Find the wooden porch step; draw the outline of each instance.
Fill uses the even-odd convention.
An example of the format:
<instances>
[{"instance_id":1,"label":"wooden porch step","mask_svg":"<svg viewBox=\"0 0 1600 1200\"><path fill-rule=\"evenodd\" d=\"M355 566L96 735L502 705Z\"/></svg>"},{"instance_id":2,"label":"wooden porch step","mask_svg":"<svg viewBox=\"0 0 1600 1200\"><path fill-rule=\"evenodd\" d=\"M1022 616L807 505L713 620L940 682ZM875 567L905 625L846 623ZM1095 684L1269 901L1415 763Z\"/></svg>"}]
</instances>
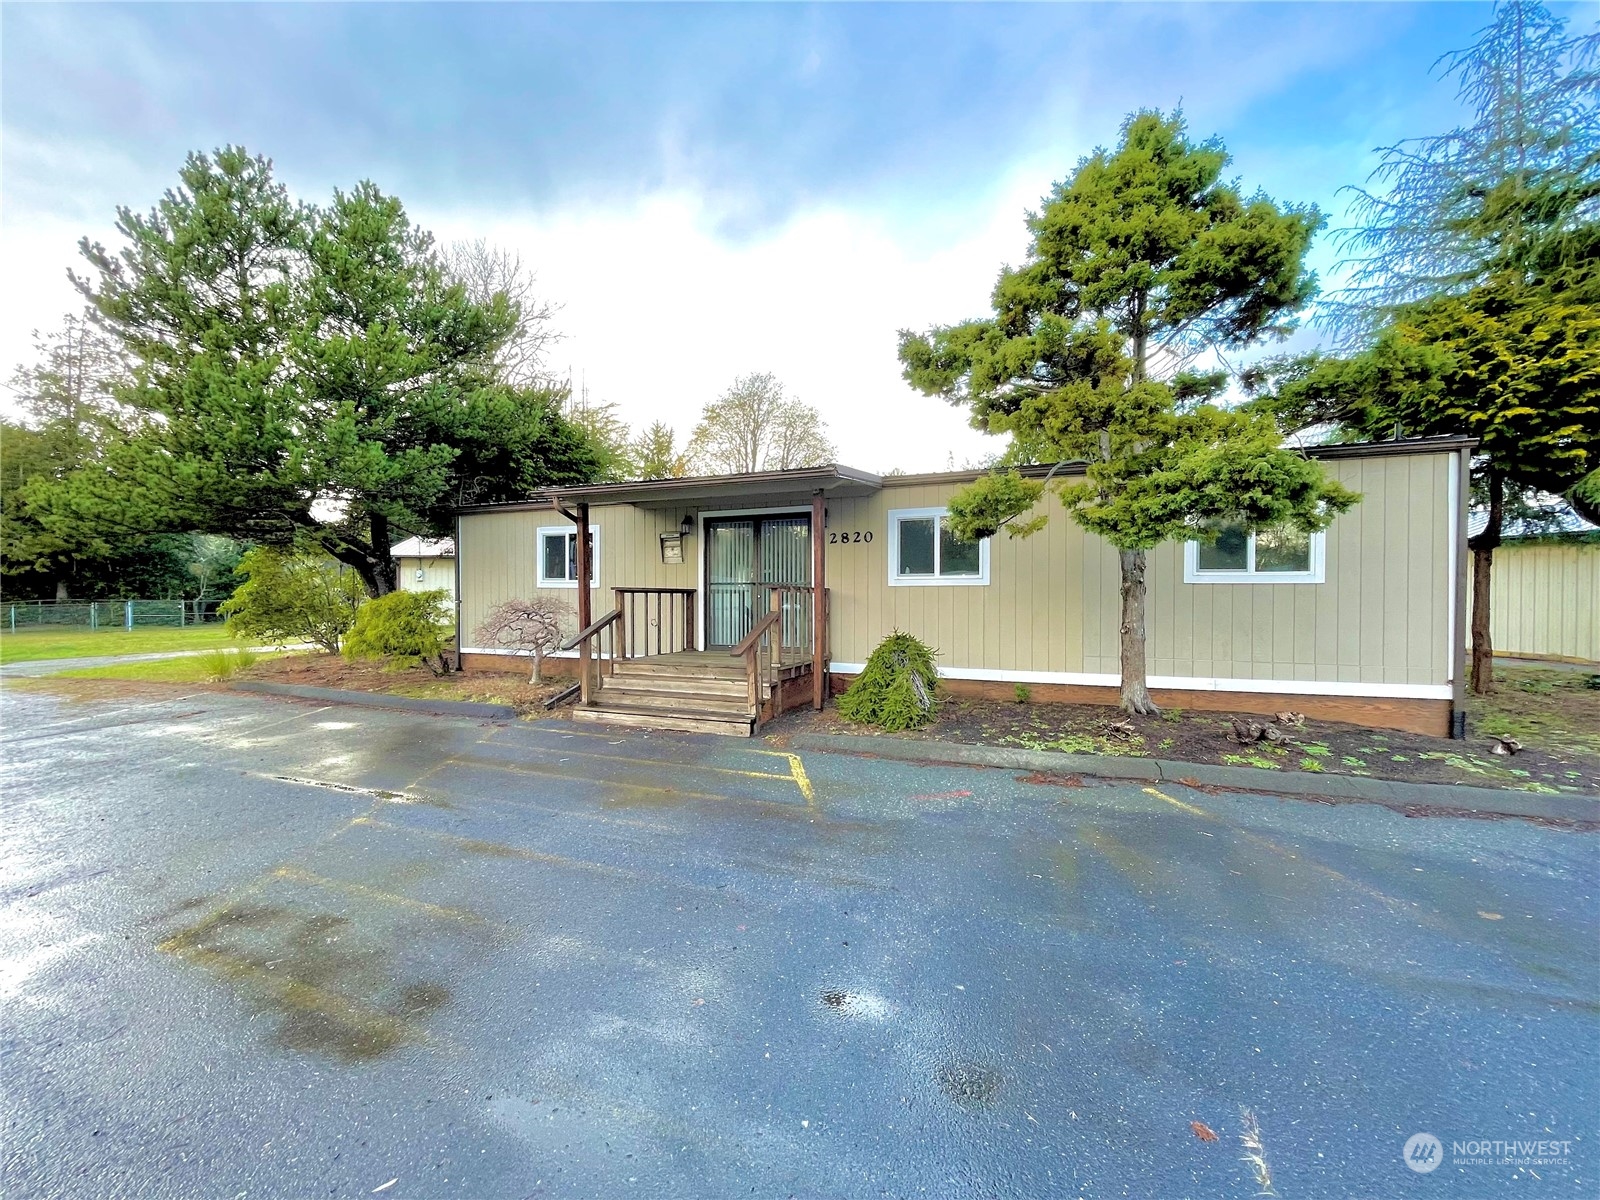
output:
<instances>
[{"instance_id":1,"label":"wooden porch step","mask_svg":"<svg viewBox=\"0 0 1600 1200\"><path fill-rule=\"evenodd\" d=\"M645 658L621 660L614 664L616 676L673 677L688 679L732 679L743 680L747 677L743 659L707 654L693 658Z\"/></svg>"},{"instance_id":2,"label":"wooden porch step","mask_svg":"<svg viewBox=\"0 0 1600 1200\"><path fill-rule=\"evenodd\" d=\"M729 716L750 717L751 709L746 696L743 692L737 697L643 691L629 691L616 686L616 681L609 681L597 698L597 703L603 707L623 706L645 710L683 713L692 716L704 715L720 717Z\"/></svg>"},{"instance_id":3,"label":"wooden porch step","mask_svg":"<svg viewBox=\"0 0 1600 1200\"><path fill-rule=\"evenodd\" d=\"M571 717L576 722L609 724L627 727L746 737L752 736L754 721L747 715L733 717L699 716L679 711L669 711L618 704L604 704L594 707L576 707Z\"/></svg>"},{"instance_id":4,"label":"wooden porch step","mask_svg":"<svg viewBox=\"0 0 1600 1200\"><path fill-rule=\"evenodd\" d=\"M690 703L698 699L731 700L745 701L748 695L748 683L744 677L734 678L711 677L705 678L668 675L637 675L620 673L604 680L603 690L609 692L673 696Z\"/></svg>"}]
</instances>

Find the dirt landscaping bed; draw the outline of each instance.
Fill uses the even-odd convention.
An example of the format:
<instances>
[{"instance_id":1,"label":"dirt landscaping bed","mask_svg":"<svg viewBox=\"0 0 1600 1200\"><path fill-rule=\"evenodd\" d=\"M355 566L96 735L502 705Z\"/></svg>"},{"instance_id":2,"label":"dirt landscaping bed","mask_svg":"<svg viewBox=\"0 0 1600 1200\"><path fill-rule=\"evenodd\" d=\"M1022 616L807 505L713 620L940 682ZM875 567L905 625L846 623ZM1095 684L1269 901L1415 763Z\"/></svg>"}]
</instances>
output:
<instances>
[{"instance_id":1,"label":"dirt landscaping bed","mask_svg":"<svg viewBox=\"0 0 1600 1200\"><path fill-rule=\"evenodd\" d=\"M1474 702L1469 715L1469 737L1463 741L1308 719L1303 726L1280 726L1283 742L1242 745L1231 738L1235 716L1262 724L1274 724L1262 716L1172 709L1155 718L1127 718L1106 706L944 699L932 724L904 737L1083 754L1126 755L1199 763L1363 776L1412 782L1496 786L1538 793L1600 793L1600 695L1584 673L1534 669L1502 670L1498 693ZM882 733L874 728L847 723L831 708L821 713L798 713L768 727L771 733ZM1510 757L1492 754L1493 733L1514 737L1524 748ZM1116 727L1126 720L1132 733Z\"/></svg>"},{"instance_id":2,"label":"dirt landscaping bed","mask_svg":"<svg viewBox=\"0 0 1600 1200\"><path fill-rule=\"evenodd\" d=\"M543 708L543 702L572 682L560 679L540 685L531 684L529 672L505 673L474 672L440 677L421 666L391 667L376 661L351 662L339 656L313 653L292 655L259 662L238 673L237 679L362 691L415 698L455 700L509 705L523 715L553 716L565 712L564 708L549 712Z\"/></svg>"}]
</instances>

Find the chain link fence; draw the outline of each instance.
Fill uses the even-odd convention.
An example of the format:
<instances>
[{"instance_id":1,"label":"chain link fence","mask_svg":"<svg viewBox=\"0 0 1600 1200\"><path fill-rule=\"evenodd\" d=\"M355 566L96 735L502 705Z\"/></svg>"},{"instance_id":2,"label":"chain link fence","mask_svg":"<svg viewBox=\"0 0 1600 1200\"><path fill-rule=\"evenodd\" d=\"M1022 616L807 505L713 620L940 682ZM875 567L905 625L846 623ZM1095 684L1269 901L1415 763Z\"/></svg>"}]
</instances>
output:
<instances>
[{"instance_id":1,"label":"chain link fence","mask_svg":"<svg viewBox=\"0 0 1600 1200\"><path fill-rule=\"evenodd\" d=\"M93 629L129 629L151 627L175 627L215 622L223 619L218 612L220 600L135 600L64 601L26 601L6 602L0 613L7 629L12 632L43 627L71 627Z\"/></svg>"}]
</instances>

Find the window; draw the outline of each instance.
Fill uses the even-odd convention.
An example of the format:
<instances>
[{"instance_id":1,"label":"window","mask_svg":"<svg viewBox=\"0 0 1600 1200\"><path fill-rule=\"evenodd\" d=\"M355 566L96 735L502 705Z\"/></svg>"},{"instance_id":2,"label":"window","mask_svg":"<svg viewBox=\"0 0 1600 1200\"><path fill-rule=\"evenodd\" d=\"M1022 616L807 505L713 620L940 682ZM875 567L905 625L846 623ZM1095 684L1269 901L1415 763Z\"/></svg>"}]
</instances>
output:
<instances>
[{"instance_id":1,"label":"window","mask_svg":"<svg viewBox=\"0 0 1600 1200\"><path fill-rule=\"evenodd\" d=\"M1184 583L1322 583L1325 575L1325 539L1322 533L1309 534L1287 527L1263 529L1251 535L1242 525L1229 523L1220 527L1214 542L1188 542L1185 548Z\"/></svg>"},{"instance_id":2,"label":"window","mask_svg":"<svg viewBox=\"0 0 1600 1200\"><path fill-rule=\"evenodd\" d=\"M537 583L538 587L577 587L577 531L569 526L544 527L538 530ZM598 530L591 527L589 533L590 561L590 587L598 586Z\"/></svg>"},{"instance_id":3,"label":"window","mask_svg":"<svg viewBox=\"0 0 1600 1200\"><path fill-rule=\"evenodd\" d=\"M889 582L891 586L946 585L983 585L989 582L989 540L967 541L956 538L947 525L947 510L940 508L891 510L889 514Z\"/></svg>"}]
</instances>

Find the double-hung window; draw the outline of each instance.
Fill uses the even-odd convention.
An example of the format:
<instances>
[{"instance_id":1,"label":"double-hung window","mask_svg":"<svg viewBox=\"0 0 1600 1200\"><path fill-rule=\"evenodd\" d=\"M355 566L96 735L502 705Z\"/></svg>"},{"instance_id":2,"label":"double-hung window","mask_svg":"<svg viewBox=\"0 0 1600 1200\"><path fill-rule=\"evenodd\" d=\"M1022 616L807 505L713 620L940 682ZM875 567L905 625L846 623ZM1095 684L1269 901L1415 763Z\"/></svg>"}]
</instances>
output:
<instances>
[{"instance_id":1,"label":"double-hung window","mask_svg":"<svg viewBox=\"0 0 1600 1200\"><path fill-rule=\"evenodd\" d=\"M943 508L890 510L888 531L889 581L890 586L983 585L989 582L989 540L969 541L957 538L948 525L948 511Z\"/></svg>"},{"instance_id":2,"label":"double-hung window","mask_svg":"<svg viewBox=\"0 0 1600 1200\"><path fill-rule=\"evenodd\" d=\"M1214 541L1190 541L1185 546L1184 582L1189 584L1212 583L1323 583L1325 576L1325 534L1310 534L1288 527L1265 528L1251 534L1242 524L1225 523L1217 527Z\"/></svg>"},{"instance_id":3,"label":"double-hung window","mask_svg":"<svg viewBox=\"0 0 1600 1200\"><path fill-rule=\"evenodd\" d=\"M537 585L542 588L578 587L577 534L575 529L569 526L543 527L538 530ZM591 527L589 534L590 564L590 587L598 586L598 531Z\"/></svg>"}]
</instances>

